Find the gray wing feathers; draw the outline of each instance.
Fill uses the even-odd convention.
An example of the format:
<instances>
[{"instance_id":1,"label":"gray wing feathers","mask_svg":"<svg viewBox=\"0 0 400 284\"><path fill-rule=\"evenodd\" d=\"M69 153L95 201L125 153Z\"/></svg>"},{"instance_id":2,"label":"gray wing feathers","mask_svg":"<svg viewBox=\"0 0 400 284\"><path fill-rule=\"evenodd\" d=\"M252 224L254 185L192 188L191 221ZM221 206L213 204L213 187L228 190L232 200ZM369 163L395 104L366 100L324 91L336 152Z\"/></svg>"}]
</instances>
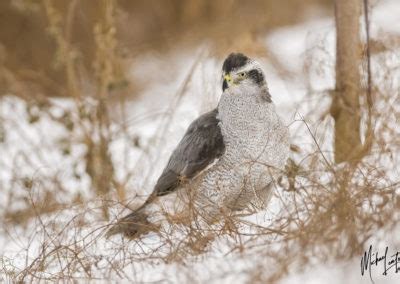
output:
<instances>
[{"instance_id":1,"label":"gray wing feathers","mask_svg":"<svg viewBox=\"0 0 400 284\"><path fill-rule=\"evenodd\" d=\"M191 124L184 136L172 154L166 167L158 180L154 190L153 195L159 196L167 194L175 190L178 186L181 179L193 177L202 170L223 154L225 148L217 116L217 109L202 115Z\"/></svg>"}]
</instances>

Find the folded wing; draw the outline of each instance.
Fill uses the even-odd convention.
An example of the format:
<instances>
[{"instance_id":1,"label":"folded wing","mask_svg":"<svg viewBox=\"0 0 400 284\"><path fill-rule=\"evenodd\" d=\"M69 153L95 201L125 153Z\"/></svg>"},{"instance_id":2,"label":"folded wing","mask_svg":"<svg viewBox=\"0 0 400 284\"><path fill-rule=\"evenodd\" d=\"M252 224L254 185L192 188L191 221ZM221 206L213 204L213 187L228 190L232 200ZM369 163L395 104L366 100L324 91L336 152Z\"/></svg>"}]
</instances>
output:
<instances>
[{"instance_id":1,"label":"folded wing","mask_svg":"<svg viewBox=\"0 0 400 284\"><path fill-rule=\"evenodd\" d=\"M172 154L167 165L158 180L154 189L152 196L162 196L174 191L179 185L181 180L190 179L196 175L221 156L225 149L223 138L219 124L217 108L214 110L204 114L192 122L182 139Z\"/></svg>"}]
</instances>

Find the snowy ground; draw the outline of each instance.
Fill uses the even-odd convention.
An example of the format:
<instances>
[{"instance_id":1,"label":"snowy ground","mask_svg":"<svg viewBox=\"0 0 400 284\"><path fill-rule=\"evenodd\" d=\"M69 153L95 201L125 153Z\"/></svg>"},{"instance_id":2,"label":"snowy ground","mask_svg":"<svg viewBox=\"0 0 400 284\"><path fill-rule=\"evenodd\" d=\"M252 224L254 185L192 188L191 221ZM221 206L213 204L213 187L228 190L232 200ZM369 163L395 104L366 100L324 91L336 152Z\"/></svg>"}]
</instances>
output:
<instances>
[{"instance_id":1,"label":"snowy ground","mask_svg":"<svg viewBox=\"0 0 400 284\"><path fill-rule=\"evenodd\" d=\"M133 192L145 193L149 191L166 162L169 154L184 132L189 123L200 114L212 108L217 103L220 92L220 70L221 62L208 56L206 47L201 47L196 50L188 50L160 58L151 54L141 57L141 61L133 63L141 69L133 68L131 74L133 81L146 83L147 79L157 77L141 94L139 98L126 104L124 116L115 105L112 130L114 134L110 151L116 170L117 179ZM54 197L64 204L70 202L80 194L84 200L93 200L94 196L90 189L90 178L86 175L82 159L86 150L83 140L85 124L71 130L57 120L74 108L74 103L67 100L54 99L49 109L37 122L29 123L39 110L29 108L25 102L10 95L0 101L0 166L0 186L3 197L0 201L0 214L6 208L14 210L23 209L26 199L36 199L36 187L29 186L29 181L44 180L50 176L48 183L37 185L37 188L49 190L55 186L61 190ZM273 99L281 116L291 128L292 142L303 150L295 159L301 159L313 142L301 122L294 121L303 117L310 124L323 151L331 154L332 135L325 130L332 124L330 118L320 119L321 115L328 112L330 99L327 91L334 87L334 53L335 37L333 20L329 18L311 21L300 25L278 29L265 38L266 46L278 60L285 73L273 63L267 60L261 60ZM261 263L268 269L268 265L273 265L273 260L262 260L256 251L229 253L234 243L232 238L222 237L216 240L209 252L180 262L162 263L156 260L151 264L134 261L128 265L122 265L121 274L135 281L160 281L179 283L191 279L195 282L228 283L242 283L249 281L247 273ZM0 261L0 270L17 273L33 260L36 256L45 237L39 229L41 222L51 221L55 216L44 216L42 220L34 220L23 228L6 226L0 230L0 253L4 256ZM304 272L292 271L280 283L368 283L368 276L360 277L360 257L345 263L322 263L308 267ZM379 39L383 32L398 36L400 32L400 2L396 0L381 1L373 10L371 17L371 33L373 38ZM93 240L89 238L80 243L82 249L87 245L90 249L87 254L99 259L91 277L105 277L103 273L108 264L105 260L115 252L121 240L106 241L102 239ZM278 198L274 198L269 209L250 218L258 223L266 224L280 211ZM82 237L96 226L106 225L96 214L81 213L87 226L80 233ZM63 220L70 220L81 208L72 207L60 213L60 223L53 226L64 226ZM376 283L392 283L400 280L394 273L386 277L375 275ZM400 66L400 54L385 54L393 66ZM157 236L149 236L147 241L150 248L157 243ZM126 278L115 273L105 276L113 279ZM141 147L135 147L131 141L138 136ZM95 200L86 205L93 209L99 205ZM188 86L183 84L189 73L191 77ZM121 207L116 206L113 214L120 214ZM125 244L132 250L138 250L138 246ZM68 240L73 236L72 231L64 237ZM0 274L0 279L7 280L8 276ZM388 236L388 240L393 241L393 236ZM127 131L119 131L126 126Z\"/></svg>"}]
</instances>

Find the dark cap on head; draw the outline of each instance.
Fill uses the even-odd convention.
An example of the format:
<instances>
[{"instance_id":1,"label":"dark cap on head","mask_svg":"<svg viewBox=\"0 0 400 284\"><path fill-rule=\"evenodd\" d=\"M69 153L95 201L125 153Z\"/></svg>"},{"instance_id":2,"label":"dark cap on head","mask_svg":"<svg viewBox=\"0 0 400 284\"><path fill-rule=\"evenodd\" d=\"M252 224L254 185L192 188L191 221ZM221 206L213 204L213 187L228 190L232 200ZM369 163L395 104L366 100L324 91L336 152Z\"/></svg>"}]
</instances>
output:
<instances>
[{"instance_id":1,"label":"dark cap on head","mask_svg":"<svg viewBox=\"0 0 400 284\"><path fill-rule=\"evenodd\" d=\"M246 56L241 53L231 53L225 60L223 64L222 70L226 73L228 73L235 69L239 68L243 66L248 63L250 59Z\"/></svg>"}]
</instances>

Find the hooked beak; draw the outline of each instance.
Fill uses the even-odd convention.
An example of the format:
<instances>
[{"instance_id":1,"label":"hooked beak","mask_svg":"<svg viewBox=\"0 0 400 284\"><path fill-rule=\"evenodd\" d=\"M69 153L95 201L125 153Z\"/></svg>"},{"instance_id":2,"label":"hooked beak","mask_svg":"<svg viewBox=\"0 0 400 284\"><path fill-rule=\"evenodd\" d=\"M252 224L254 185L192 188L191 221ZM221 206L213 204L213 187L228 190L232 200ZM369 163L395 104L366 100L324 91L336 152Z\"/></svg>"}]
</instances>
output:
<instances>
[{"instance_id":1,"label":"hooked beak","mask_svg":"<svg viewBox=\"0 0 400 284\"><path fill-rule=\"evenodd\" d=\"M231 83L232 79L230 75L229 74L225 74L227 75L224 75L223 80L223 86L222 84L223 93L229 86L228 82L229 83Z\"/></svg>"}]
</instances>

